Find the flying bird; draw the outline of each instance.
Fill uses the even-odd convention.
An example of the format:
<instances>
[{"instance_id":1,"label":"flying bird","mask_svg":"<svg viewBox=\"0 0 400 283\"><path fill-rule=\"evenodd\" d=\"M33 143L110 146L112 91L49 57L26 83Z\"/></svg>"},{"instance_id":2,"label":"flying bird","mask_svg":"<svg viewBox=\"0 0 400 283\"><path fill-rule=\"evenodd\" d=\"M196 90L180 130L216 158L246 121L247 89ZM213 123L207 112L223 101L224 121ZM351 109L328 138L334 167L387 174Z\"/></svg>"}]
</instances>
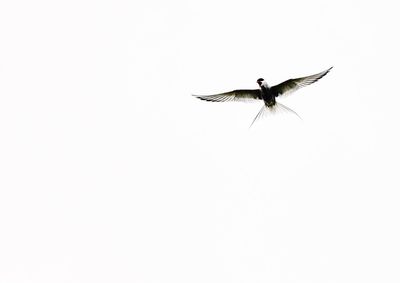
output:
<instances>
[{"instance_id":1,"label":"flying bird","mask_svg":"<svg viewBox=\"0 0 400 283\"><path fill-rule=\"evenodd\" d=\"M320 73L300 78L290 79L271 87L267 84L263 78L260 78L256 81L260 88L256 89L239 89L228 92L217 94L200 96L195 94L194 96L202 100L214 102L243 101L257 101L262 100L264 104L251 124L250 127L254 124L255 121L268 114L272 114L283 111L290 112L300 117L297 113L288 107L281 104L276 101L276 97L285 96L294 92L301 88L311 84L317 81L326 75L333 67L330 68Z\"/></svg>"}]
</instances>

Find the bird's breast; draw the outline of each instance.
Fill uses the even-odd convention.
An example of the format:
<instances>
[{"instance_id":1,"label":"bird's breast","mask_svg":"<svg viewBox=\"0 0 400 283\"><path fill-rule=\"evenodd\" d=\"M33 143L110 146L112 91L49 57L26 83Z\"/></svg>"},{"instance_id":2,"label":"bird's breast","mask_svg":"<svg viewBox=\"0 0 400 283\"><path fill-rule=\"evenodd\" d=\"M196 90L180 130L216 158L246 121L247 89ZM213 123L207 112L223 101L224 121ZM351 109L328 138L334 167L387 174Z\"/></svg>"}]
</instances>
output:
<instances>
[{"instance_id":1,"label":"bird's breast","mask_svg":"<svg viewBox=\"0 0 400 283\"><path fill-rule=\"evenodd\" d=\"M274 97L273 93L270 88L268 88L263 86L261 87L262 97L264 101L267 106L271 106L275 104L275 95Z\"/></svg>"}]
</instances>

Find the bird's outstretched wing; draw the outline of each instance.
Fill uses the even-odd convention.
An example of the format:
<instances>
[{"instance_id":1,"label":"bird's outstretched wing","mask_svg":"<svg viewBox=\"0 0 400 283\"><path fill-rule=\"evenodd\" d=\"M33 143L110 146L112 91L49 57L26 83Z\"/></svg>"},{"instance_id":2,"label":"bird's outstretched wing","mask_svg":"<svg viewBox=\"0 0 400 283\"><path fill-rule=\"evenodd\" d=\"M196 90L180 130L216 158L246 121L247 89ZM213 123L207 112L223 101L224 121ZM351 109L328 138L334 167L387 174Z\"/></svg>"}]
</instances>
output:
<instances>
[{"instance_id":1,"label":"bird's outstretched wing","mask_svg":"<svg viewBox=\"0 0 400 283\"><path fill-rule=\"evenodd\" d=\"M198 96L200 95L192 95L202 100L214 102L218 102L239 101L256 101L262 99L261 95L261 91L258 89L238 89L240 90L235 90L228 92L218 94L210 95Z\"/></svg>"},{"instance_id":2,"label":"bird's outstretched wing","mask_svg":"<svg viewBox=\"0 0 400 283\"><path fill-rule=\"evenodd\" d=\"M330 68L317 74L312 75L304 77L292 79L290 79L272 87L271 86L271 90L275 93L276 96L286 95L292 93L297 90L301 88L311 84L317 81L326 75L333 67Z\"/></svg>"}]
</instances>

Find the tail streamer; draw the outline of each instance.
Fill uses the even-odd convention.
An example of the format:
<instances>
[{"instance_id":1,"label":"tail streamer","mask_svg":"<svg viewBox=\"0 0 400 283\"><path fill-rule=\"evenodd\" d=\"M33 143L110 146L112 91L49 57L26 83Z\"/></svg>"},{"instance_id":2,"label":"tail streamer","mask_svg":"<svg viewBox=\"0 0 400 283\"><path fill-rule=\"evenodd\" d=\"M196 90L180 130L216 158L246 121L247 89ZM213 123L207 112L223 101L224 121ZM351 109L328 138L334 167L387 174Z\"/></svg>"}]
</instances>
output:
<instances>
[{"instance_id":1,"label":"tail streamer","mask_svg":"<svg viewBox=\"0 0 400 283\"><path fill-rule=\"evenodd\" d=\"M290 113L295 115L299 118L301 119L301 118L295 111L284 105L276 102L274 106L269 107L265 105L263 105L254 119L251 124L249 128L251 128L254 123L264 117L277 114L284 113Z\"/></svg>"}]
</instances>

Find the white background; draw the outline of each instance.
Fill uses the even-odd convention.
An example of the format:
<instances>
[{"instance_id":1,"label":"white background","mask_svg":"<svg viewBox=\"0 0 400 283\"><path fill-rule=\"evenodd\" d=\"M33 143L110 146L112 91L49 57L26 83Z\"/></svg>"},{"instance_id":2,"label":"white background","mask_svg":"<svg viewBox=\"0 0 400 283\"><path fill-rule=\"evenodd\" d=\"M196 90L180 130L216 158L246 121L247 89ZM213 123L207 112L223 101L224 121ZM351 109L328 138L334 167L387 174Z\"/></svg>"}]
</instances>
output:
<instances>
[{"instance_id":1,"label":"white background","mask_svg":"<svg viewBox=\"0 0 400 283\"><path fill-rule=\"evenodd\" d=\"M309 282L400 282L400 251L399 110L398 71L400 50L398 8L396 1L131 1L2 1L0 5L0 282ZM193 98L190 94L211 94L238 88L257 88L256 79L262 77L272 85L290 78L314 74L334 65L327 77L281 101L300 114L303 120L287 114L266 119L247 129L262 104L208 103Z\"/></svg>"}]
</instances>

